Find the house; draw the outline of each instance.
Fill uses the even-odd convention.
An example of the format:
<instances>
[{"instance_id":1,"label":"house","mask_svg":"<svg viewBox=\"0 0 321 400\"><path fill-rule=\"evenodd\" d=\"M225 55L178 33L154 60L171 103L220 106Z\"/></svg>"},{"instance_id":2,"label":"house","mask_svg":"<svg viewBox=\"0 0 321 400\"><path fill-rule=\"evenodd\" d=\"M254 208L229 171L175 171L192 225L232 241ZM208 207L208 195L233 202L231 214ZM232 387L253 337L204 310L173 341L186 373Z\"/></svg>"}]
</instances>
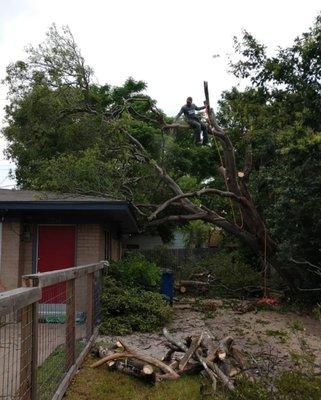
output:
<instances>
[{"instance_id":1,"label":"house","mask_svg":"<svg viewBox=\"0 0 321 400\"><path fill-rule=\"evenodd\" d=\"M129 250L151 250L157 248L164 245L162 238L158 235L154 234L155 235L141 234L134 234L129 236L128 236L124 242L124 247ZM171 242L166 243L166 247L170 249L180 249L185 248L184 235L181 231L175 230L173 234L173 238Z\"/></svg>"},{"instance_id":2,"label":"house","mask_svg":"<svg viewBox=\"0 0 321 400\"><path fill-rule=\"evenodd\" d=\"M22 275L65 268L97 262L105 259L114 260L120 258L122 251L122 236L138 232L136 221L130 203L101 197L78 196L30 191L0 189L0 290L8 290L21 286L21 279Z\"/></svg>"},{"instance_id":3,"label":"house","mask_svg":"<svg viewBox=\"0 0 321 400\"><path fill-rule=\"evenodd\" d=\"M159 248L164 245L164 243L159 235L138 234L134 234L128 236L124 241L124 248L128 250L151 250ZM166 243L166 248L173 250L184 249L186 248L186 235L182 231L177 229L173 233L173 239L168 243ZM202 248L217 248L219 244L221 237L221 230L218 228L213 228L209 233L207 241L203 244Z\"/></svg>"}]
</instances>

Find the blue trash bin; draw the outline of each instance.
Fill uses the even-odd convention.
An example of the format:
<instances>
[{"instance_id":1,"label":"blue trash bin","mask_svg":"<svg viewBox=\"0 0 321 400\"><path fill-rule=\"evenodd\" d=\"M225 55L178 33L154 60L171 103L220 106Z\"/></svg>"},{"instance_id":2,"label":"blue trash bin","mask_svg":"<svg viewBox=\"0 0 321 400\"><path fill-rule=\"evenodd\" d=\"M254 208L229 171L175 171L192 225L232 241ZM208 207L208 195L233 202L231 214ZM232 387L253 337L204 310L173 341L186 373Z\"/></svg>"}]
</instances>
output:
<instances>
[{"instance_id":1,"label":"blue trash bin","mask_svg":"<svg viewBox=\"0 0 321 400\"><path fill-rule=\"evenodd\" d=\"M162 271L161 282L161 294L165 296L168 301L171 305L173 304L174 290L174 278L173 271L170 269L166 269Z\"/></svg>"}]
</instances>

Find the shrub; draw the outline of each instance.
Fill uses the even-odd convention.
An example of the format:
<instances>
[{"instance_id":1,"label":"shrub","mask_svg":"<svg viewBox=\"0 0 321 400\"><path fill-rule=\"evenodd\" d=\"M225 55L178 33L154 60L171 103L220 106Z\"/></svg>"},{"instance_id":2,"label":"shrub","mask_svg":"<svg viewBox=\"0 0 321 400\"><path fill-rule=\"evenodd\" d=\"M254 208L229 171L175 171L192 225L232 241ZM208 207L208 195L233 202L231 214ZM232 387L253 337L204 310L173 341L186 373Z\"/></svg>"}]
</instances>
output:
<instances>
[{"instance_id":1,"label":"shrub","mask_svg":"<svg viewBox=\"0 0 321 400\"><path fill-rule=\"evenodd\" d=\"M126 288L131 287L138 287L147 290L158 290L160 281L160 272L155 263L148 261L141 253L129 253L118 261L112 262L109 271L109 275L116 280L118 285L124 285Z\"/></svg>"},{"instance_id":2,"label":"shrub","mask_svg":"<svg viewBox=\"0 0 321 400\"><path fill-rule=\"evenodd\" d=\"M284 372L276 382L277 394L277 400L317 400L321 399L321 378L311 375L304 374L300 372L294 372L290 371L288 372Z\"/></svg>"},{"instance_id":3,"label":"shrub","mask_svg":"<svg viewBox=\"0 0 321 400\"><path fill-rule=\"evenodd\" d=\"M268 400L269 398L267 390L264 387L260 382L256 382L254 383L247 379L243 378L238 383L236 387L236 390L230 394L229 399L230 400Z\"/></svg>"},{"instance_id":4,"label":"shrub","mask_svg":"<svg viewBox=\"0 0 321 400\"><path fill-rule=\"evenodd\" d=\"M100 334L114 334L119 335L128 334L137 331L145 332L152 331L162 326L170 320L172 311L164 299L160 294L144 290L140 288L120 286L116 280L106 276L104 283L104 289L101 298L101 317Z\"/></svg>"},{"instance_id":5,"label":"shrub","mask_svg":"<svg viewBox=\"0 0 321 400\"><path fill-rule=\"evenodd\" d=\"M207 257L197 263L197 267L192 269L195 272L205 272L205 271L213 276L212 288L208 295L230 297L243 297L245 296L261 294L262 276L260 272L253 269L250 265L246 264L238 252L234 251L233 252L221 251L220 252L211 257Z\"/></svg>"}]
</instances>

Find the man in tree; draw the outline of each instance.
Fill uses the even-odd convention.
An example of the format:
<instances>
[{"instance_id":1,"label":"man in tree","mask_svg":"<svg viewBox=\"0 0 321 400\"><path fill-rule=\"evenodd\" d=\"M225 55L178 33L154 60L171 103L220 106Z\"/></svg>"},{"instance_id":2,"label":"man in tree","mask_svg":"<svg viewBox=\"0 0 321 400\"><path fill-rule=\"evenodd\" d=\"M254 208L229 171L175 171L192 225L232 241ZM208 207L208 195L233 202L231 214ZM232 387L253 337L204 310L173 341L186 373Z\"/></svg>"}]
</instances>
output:
<instances>
[{"instance_id":1,"label":"man in tree","mask_svg":"<svg viewBox=\"0 0 321 400\"><path fill-rule=\"evenodd\" d=\"M199 111L205 109L206 105L201 107L197 107L193 102L192 97L188 97L185 104L174 119L174 123L183 113L186 121L194 131L195 143L199 145L203 144L204 145L208 144L208 134L206 125L202 122L200 118L197 116L195 111ZM203 141L202 143L201 136L201 132L203 132Z\"/></svg>"}]
</instances>

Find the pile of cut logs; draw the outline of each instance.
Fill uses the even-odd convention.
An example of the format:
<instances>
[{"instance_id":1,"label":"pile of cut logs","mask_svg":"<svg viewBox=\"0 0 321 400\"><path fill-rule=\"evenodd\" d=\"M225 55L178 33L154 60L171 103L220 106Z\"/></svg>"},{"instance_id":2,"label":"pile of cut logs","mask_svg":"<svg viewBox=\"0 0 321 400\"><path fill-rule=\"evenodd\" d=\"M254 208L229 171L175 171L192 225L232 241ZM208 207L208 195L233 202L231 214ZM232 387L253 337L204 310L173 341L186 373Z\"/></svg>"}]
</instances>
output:
<instances>
[{"instance_id":1,"label":"pile of cut logs","mask_svg":"<svg viewBox=\"0 0 321 400\"><path fill-rule=\"evenodd\" d=\"M206 333L196 336L187 336L183 342L176 339L164 327L163 332L165 339L163 343L167 349L167 353L161 360L138 350L126 344L123 340L119 340L115 345L108 349L100 348L99 352L101 359L92 365L93 368L106 364L108 368L118 370L123 372L143 379L153 384L165 380L174 380L185 374L195 374L200 373L209 379L215 391L218 383L230 390L234 390L234 378L244 371L244 358L241 351L234 346L233 338L229 336L224 338L218 344Z\"/></svg>"}]
</instances>

